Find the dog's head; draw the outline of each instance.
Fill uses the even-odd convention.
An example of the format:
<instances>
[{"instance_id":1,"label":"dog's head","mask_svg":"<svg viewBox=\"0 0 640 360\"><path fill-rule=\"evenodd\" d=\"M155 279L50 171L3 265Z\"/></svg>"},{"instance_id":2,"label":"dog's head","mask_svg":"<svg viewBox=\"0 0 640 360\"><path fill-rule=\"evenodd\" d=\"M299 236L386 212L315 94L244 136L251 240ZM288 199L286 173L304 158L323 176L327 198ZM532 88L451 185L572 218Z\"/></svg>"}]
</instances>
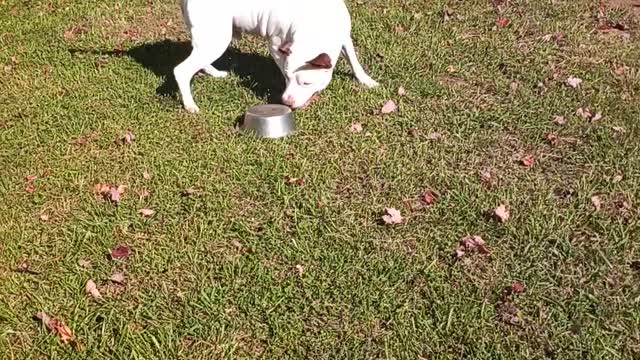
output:
<instances>
[{"instance_id":1,"label":"dog's head","mask_svg":"<svg viewBox=\"0 0 640 360\"><path fill-rule=\"evenodd\" d=\"M327 87L330 83L337 58L339 54L339 50L329 50L320 46L311 46L305 49L292 43L285 43L278 48L278 58L276 59L285 77L286 84L286 88L282 96L282 103L296 109L304 106L309 102L313 95Z\"/></svg>"}]
</instances>

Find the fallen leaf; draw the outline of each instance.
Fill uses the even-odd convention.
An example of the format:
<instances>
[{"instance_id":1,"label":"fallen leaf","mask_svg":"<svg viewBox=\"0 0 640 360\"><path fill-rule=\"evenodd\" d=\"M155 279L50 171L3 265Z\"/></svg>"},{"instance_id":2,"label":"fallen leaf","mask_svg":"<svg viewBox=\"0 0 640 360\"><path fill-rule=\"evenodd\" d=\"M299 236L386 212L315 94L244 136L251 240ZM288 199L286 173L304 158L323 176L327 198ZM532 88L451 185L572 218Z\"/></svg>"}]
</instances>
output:
<instances>
[{"instance_id":1,"label":"fallen leaf","mask_svg":"<svg viewBox=\"0 0 640 360\"><path fill-rule=\"evenodd\" d=\"M231 243L236 249L240 251L244 249L244 245L237 240L235 239L234 238L231 242Z\"/></svg>"},{"instance_id":2,"label":"fallen leaf","mask_svg":"<svg viewBox=\"0 0 640 360\"><path fill-rule=\"evenodd\" d=\"M83 268L87 269L92 267L92 263L90 260L86 259L83 258L83 259L78 260L78 264Z\"/></svg>"},{"instance_id":3,"label":"fallen leaf","mask_svg":"<svg viewBox=\"0 0 640 360\"><path fill-rule=\"evenodd\" d=\"M394 32L397 33L402 33L406 32L405 28L401 25L400 24L396 24L393 28Z\"/></svg>"},{"instance_id":4,"label":"fallen leaf","mask_svg":"<svg viewBox=\"0 0 640 360\"><path fill-rule=\"evenodd\" d=\"M617 126L613 126L612 129L614 131L617 133L624 133L626 131L624 127Z\"/></svg>"},{"instance_id":5,"label":"fallen leaf","mask_svg":"<svg viewBox=\"0 0 640 360\"><path fill-rule=\"evenodd\" d=\"M590 120L592 122L596 122L602 119L603 117L601 112L596 112Z\"/></svg>"},{"instance_id":6,"label":"fallen leaf","mask_svg":"<svg viewBox=\"0 0 640 360\"><path fill-rule=\"evenodd\" d=\"M141 200L150 196L150 192L149 191L145 189L141 189L138 193L139 199Z\"/></svg>"},{"instance_id":7,"label":"fallen leaf","mask_svg":"<svg viewBox=\"0 0 640 360\"><path fill-rule=\"evenodd\" d=\"M388 100L383 106L381 109L381 113L384 114L389 114L397 111L397 106L393 100Z\"/></svg>"},{"instance_id":8,"label":"fallen leaf","mask_svg":"<svg viewBox=\"0 0 640 360\"><path fill-rule=\"evenodd\" d=\"M33 275L37 275L40 273L39 272L32 270L30 265L29 262L25 261L21 262L16 269L17 272L20 273L28 274Z\"/></svg>"},{"instance_id":9,"label":"fallen leaf","mask_svg":"<svg viewBox=\"0 0 640 360\"><path fill-rule=\"evenodd\" d=\"M525 156L521 159L521 163L524 167L528 168L532 167L535 163L535 156L531 154Z\"/></svg>"},{"instance_id":10,"label":"fallen leaf","mask_svg":"<svg viewBox=\"0 0 640 360\"><path fill-rule=\"evenodd\" d=\"M400 211L394 208L385 208L384 210L384 214L382 217L383 222L387 225L391 225L400 224L403 222L403 218L401 215Z\"/></svg>"},{"instance_id":11,"label":"fallen leaf","mask_svg":"<svg viewBox=\"0 0 640 360\"><path fill-rule=\"evenodd\" d=\"M404 96L406 95L406 91L404 87L402 86L400 86L397 91L397 94L400 96Z\"/></svg>"},{"instance_id":12,"label":"fallen leaf","mask_svg":"<svg viewBox=\"0 0 640 360\"><path fill-rule=\"evenodd\" d=\"M99 300L102 299L102 296L97 288L97 287L94 281L90 279L91 280L88 280L85 286L85 292L91 296L95 299Z\"/></svg>"},{"instance_id":13,"label":"fallen leaf","mask_svg":"<svg viewBox=\"0 0 640 360\"><path fill-rule=\"evenodd\" d=\"M556 115L553 119L553 123L557 124L558 125L565 125L567 122L566 118L563 116Z\"/></svg>"},{"instance_id":14,"label":"fallen leaf","mask_svg":"<svg viewBox=\"0 0 640 360\"><path fill-rule=\"evenodd\" d=\"M576 115L588 120L589 118L590 120L593 115L592 112L587 108L578 108L576 111Z\"/></svg>"},{"instance_id":15,"label":"fallen leaf","mask_svg":"<svg viewBox=\"0 0 640 360\"><path fill-rule=\"evenodd\" d=\"M115 260L118 259L126 259L131 256L131 249L126 245L118 245L117 247L112 250L111 251L110 256L111 254L111 259Z\"/></svg>"},{"instance_id":16,"label":"fallen leaf","mask_svg":"<svg viewBox=\"0 0 640 360\"><path fill-rule=\"evenodd\" d=\"M305 269L303 265L297 264L295 267L296 271L300 277L301 276L302 276L304 272Z\"/></svg>"},{"instance_id":17,"label":"fallen leaf","mask_svg":"<svg viewBox=\"0 0 640 360\"><path fill-rule=\"evenodd\" d=\"M621 65L623 66L616 67L613 71L615 75L619 76L623 76L629 69L629 67L625 65Z\"/></svg>"},{"instance_id":18,"label":"fallen leaf","mask_svg":"<svg viewBox=\"0 0 640 360\"><path fill-rule=\"evenodd\" d=\"M435 132L429 134L425 137L429 140L435 141L443 139L444 137L441 133Z\"/></svg>"},{"instance_id":19,"label":"fallen leaf","mask_svg":"<svg viewBox=\"0 0 640 360\"><path fill-rule=\"evenodd\" d=\"M583 82L583 80L577 77L576 77L570 76L572 77L567 78L566 83L573 88L577 88L580 87Z\"/></svg>"},{"instance_id":20,"label":"fallen leaf","mask_svg":"<svg viewBox=\"0 0 640 360\"><path fill-rule=\"evenodd\" d=\"M501 222L503 223L509 220L510 216L510 212L506 205L502 204L501 203L493 212L494 216Z\"/></svg>"},{"instance_id":21,"label":"fallen leaf","mask_svg":"<svg viewBox=\"0 0 640 360\"><path fill-rule=\"evenodd\" d=\"M109 189L108 196L109 200L116 204L120 202L121 198L121 194L118 190L117 188L113 187Z\"/></svg>"},{"instance_id":22,"label":"fallen leaf","mask_svg":"<svg viewBox=\"0 0 640 360\"><path fill-rule=\"evenodd\" d=\"M475 235L473 236L469 235L461 239L455 253L456 258L460 259L468 252L478 251L481 254L489 256L490 252L486 246L486 244L482 237Z\"/></svg>"},{"instance_id":23,"label":"fallen leaf","mask_svg":"<svg viewBox=\"0 0 640 360\"><path fill-rule=\"evenodd\" d=\"M202 192L198 189L191 187L192 188L188 188L182 191L181 195L184 197L189 197L195 195L200 195L201 193Z\"/></svg>"},{"instance_id":24,"label":"fallen leaf","mask_svg":"<svg viewBox=\"0 0 640 360\"><path fill-rule=\"evenodd\" d=\"M595 195L591 197L591 201L596 211L601 211L602 201L600 197L600 196Z\"/></svg>"},{"instance_id":25,"label":"fallen leaf","mask_svg":"<svg viewBox=\"0 0 640 360\"><path fill-rule=\"evenodd\" d=\"M491 186L495 185L496 181L492 172L491 169L485 169L480 172L480 179L483 184L488 187L493 187Z\"/></svg>"},{"instance_id":26,"label":"fallen leaf","mask_svg":"<svg viewBox=\"0 0 640 360\"><path fill-rule=\"evenodd\" d=\"M143 178L146 180L150 180L152 177L151 173L146 170L143 173Z\"/></svg>"},{"instance_id":27,"label":"fallen leaf","mask_svg":"<svg viewBox=\"0 0 640 360\"><path fill-rule=\"evenodd\" d=\"M525 292L525 287L522 283L516 282L511 285L511 292L515 294L521 294Z\"/></svg>"},{"instance_id":28,"label":"fallen leaf","mask_svg":"<svg viewBox=\"0 0 640 360\"><path fill-rule=\"evenodd\" d=\"M446 22L450 21L453 15L453 12L446 6L445 6L442 12L443 22Z\"/></svg>"},{"instance_id":29,"label":"fallen leaf","mask_svg":"<svg viewBox=\"0 0 640 360\"><path fill-rule=\"evenodd\" d=\"M438 198L438 194L431 190L427 190L422 193L421 197L421 201L428 206L432 205L436 202Z\"/></svg>"},{"instance_id":30,"label":"fallen leaf","mask_svg":"<svg viewBox=\"0 0 640 360\"><path fill-rule=\"evenodd\" d=\"M287 176L285 176L285 181L288 185L299 186L299 187L304 186L305 182L305 179L303 178L299 178Z\"/></svg>"},{"instance_id":31,"label":"fallen leaf","mask_svg":"<svg viewBox=\"0 0 640 360\"><path fill-rule=\"evenodd\" d=\"M353 133L359 133L363 131L363 127L361 123L357 122L353 122L350 127L350 131Z\"/></svg>"},{"instance_id":32,"label":"fallen leaf","mask_svg":"<svg viewBox=\"0 0 640 360\"><path fill-rule=\"evenodd\" d=\"M40 213L39 219L44 222L47 222L49 219L49 215L44 213L42 213L41 215Z\"/></svg>"},{"instance_id":33,"label":"fallen leaf","mask_svg":"<svg viewBox=\"0 0 640 360\"><path fill-rule=\"evenodd\" d=\"M508 18L504 17L499 17L496 21L496 26L500 28L502 28L507 26L510 24L510 20Z\"/></svg>"},{"instance_id":34,"label":"fallen leaf","mask_svg":"<svg viewBox=\"0 0 640 360\"><path fill-rule=\"evenodd\" d=\"M145 209L140 209L138 212L144 217L150 217L155 214L155 211L151 209L143 208Z\"/></svg>"},{"instance_id":35,"label":"fallen leaf","mask_svg":"<svg viewBox=\"0 0 640 360\"><path fill-rule=\"evenodd\" d=\"M35 175L29 175L25 177L26 184L25 187L25 191L28 193L34 193L36 190L34 182L39 177Z\"/></svg>"},{"instance_id":36,"label":"fallen leaf","mask_svg":"<svg viewBox=\"0 0 640 360\"><path fill-rule=\"evenodd\" d=\"M125 284L125 277L123 273L119 272L112 274L109 280L118 284L123 285Z\"/></svg>"},{"instance_id":37,"label":"fallen leaf","mask_svg":"<svg viewBox=\"0 0 640 360\"><path fill-rule=\"evenodd\" d=\"M130 145L134 142L136 138L134 134L130 131L127 131L126 133L120 140L123 145Z\"/></svg>"},{"instance_id":38,"label":"fallen leaf","mask_svg":"<svg viewBox=\"0 0 640 360\"><path fill-rule=\"evenodd\" d=\"M75 342L75 338L72 332L62 321L50 316L43 312L39 312L34 316L38 319L52 332L55 333L63 344L73 343Z\"/></svg>"},{"instance_id":39,"label":"fallen leaf","mask_svg":"<svg viewBox=\"0 0 640 360\"><path fill-rule=\"evenodd\" d=\"M623 180L623 175L619 174L615 174L617 175L613 176L612 181L614 183L618 183Z\"/></svg>"},{"instance_id":40,"label":"fallen leaf","mask_svg":"<svg viewBox=\"0 0 640 360\"><path fill-rule=\"evenodd\" d=\"M64 32L63 36L65 40L71 40L75 39L77 35L81 35L87 33L89 30L86 26L82 25L75 25L70 28Z\"/></svg>"}]
</instances>

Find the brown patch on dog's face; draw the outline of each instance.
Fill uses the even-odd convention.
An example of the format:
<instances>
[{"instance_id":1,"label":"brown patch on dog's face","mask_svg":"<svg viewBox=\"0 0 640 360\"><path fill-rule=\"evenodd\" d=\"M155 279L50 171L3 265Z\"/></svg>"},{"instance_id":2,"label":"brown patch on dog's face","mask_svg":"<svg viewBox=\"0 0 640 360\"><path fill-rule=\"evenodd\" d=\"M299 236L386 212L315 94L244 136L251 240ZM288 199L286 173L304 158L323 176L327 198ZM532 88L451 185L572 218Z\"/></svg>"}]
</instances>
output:
<instances>
[{"instance_id":1,"label":"brown patch on dog's face","mask_svg":"<svg viewBox=\"0 0 640 360\"><path fill-rule=\"evenodd\" d=\"M324 53L321 53L313 59L307 62L307 64L309 64L315 67L326 69L330 69L332 68L332 64L331 59L328 54Z\"/></svg>"}]
</instances>

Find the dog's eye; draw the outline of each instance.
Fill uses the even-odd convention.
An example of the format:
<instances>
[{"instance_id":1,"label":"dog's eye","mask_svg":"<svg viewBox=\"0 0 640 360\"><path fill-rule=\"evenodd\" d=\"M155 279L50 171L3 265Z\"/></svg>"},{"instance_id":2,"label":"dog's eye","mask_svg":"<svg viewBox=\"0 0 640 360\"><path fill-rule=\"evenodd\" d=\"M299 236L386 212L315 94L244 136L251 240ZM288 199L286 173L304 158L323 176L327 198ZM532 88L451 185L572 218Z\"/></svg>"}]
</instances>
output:
<instances>
[{"instance_id":1,"label":"dog's eye","mask_svg":"<svg viewBox=\"0 0 640 360\"><path fill-rule=\"evenodd\" d=\"M311 82L303 82L302 85L304 86L308 86L312 84Z\"/></svg>"}]
</instances>

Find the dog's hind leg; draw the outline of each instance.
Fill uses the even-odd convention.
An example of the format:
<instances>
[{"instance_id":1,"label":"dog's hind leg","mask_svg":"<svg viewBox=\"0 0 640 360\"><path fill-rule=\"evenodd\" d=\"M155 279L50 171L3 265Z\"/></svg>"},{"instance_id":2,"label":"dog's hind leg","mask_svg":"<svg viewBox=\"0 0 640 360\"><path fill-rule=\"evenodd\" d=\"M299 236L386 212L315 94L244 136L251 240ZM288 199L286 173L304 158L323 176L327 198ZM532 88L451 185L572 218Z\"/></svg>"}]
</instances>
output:
<instances>
[{"instance_id":1,"label":"dog's hind leg","mask_svg":"<svg viewBox=\"0 0 640 360\"><path fill-rule=\"evenodd\" d=\"M193 48L191 53L187 59L174 68L174 74L180 93L184 108L191 113L198 113L199 109L192 96L190 83L195 73L202 69L206 72L213 76L221 77L221 72L214 68L211 64L223 54L231 41L232 31L231 19L228 24L217 24L213 26L195 27L191 28L192 44Z\"/></svg>"},{"instance_id":2,"label":"dog's hind leg","mask_svg":"<svg viewBox=\"0 0 640 360\"><path fill-rule=\"evenodd\" d=\"M359 82L366 86L370 88L378 86L378 83L369 76L365 71L359 62L357 58L356 53L352 41L349 36L343 45L342 51L349 63L355 76Z\"/></svg>"}]
</instances>

